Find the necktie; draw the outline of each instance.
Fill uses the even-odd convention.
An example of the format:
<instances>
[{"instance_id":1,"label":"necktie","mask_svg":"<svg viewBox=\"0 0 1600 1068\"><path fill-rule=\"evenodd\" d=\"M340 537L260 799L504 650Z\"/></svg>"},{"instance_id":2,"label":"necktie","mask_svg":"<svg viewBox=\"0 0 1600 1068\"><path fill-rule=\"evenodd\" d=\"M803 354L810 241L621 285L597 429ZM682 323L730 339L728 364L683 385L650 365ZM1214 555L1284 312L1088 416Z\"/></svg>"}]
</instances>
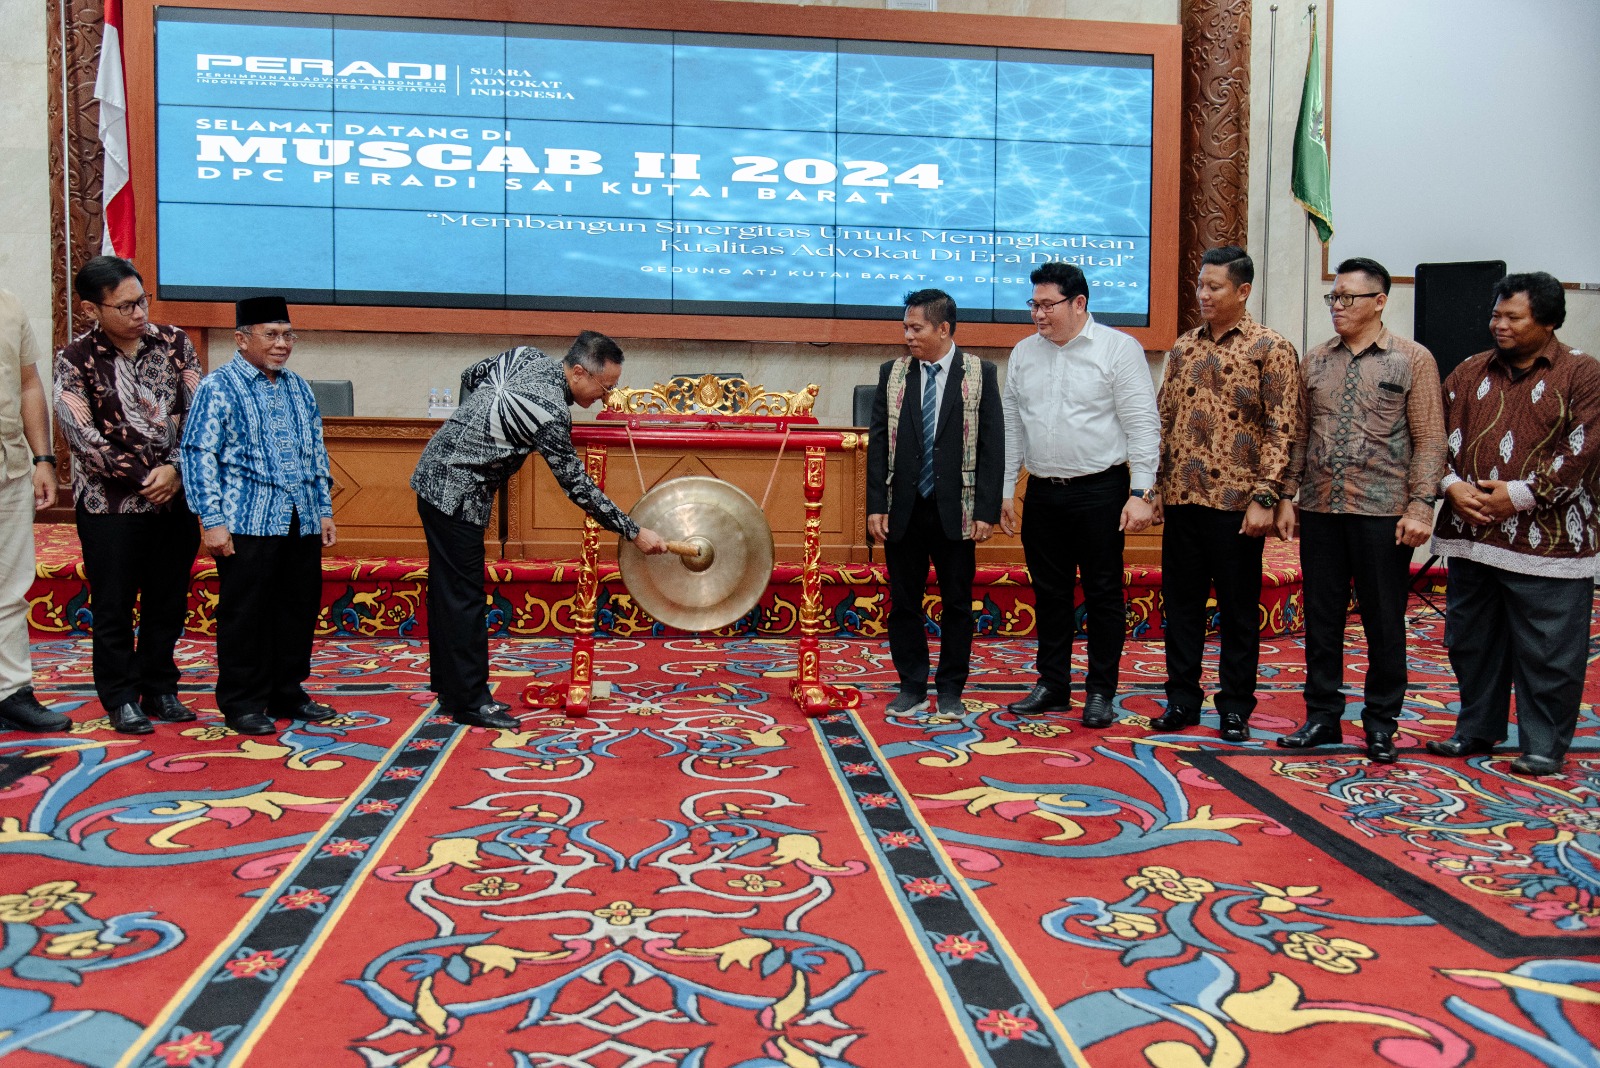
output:
<instances>
[{"instance_id":1,"label":"necktie","mask_svg":"<svg viewBox=\"0 0 1600 1068\"><path fill-rule=\"evenodd\" d=\"M922 403L923 453L918 489L923 497L931 496L934 491L934 448L937 419L937 376L940 369L937 364L925 364L924 368L925 376Z\"/></svg>"}]
</instances>

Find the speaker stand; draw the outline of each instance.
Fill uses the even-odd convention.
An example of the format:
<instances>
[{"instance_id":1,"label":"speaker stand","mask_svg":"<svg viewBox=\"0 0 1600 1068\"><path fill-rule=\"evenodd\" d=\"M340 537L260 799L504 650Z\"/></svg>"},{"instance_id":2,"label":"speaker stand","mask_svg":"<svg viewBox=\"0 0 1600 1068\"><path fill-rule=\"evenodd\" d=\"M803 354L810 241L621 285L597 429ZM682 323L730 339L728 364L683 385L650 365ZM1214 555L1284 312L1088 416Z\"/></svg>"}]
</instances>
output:
<instances>
[{"instance_id":1,"label":"speaker stand","mask_svg":"<svg viewBox=\"0 0 1600 1068\"><path fill-rule=\"evenodd\" d=\"M1431 609L1434 615L1440 617L1444 616L1444 610L1437 604L1434 596L1428 587L1429 576L1434 566L1440 559L1440 555L1432 554L1413 578L1408 590L1417 596L1427 609ZM1423 610L1419 609L1411 618L1412 623L1420 622L1424 617Z\"/></svg>"}]
</instances>

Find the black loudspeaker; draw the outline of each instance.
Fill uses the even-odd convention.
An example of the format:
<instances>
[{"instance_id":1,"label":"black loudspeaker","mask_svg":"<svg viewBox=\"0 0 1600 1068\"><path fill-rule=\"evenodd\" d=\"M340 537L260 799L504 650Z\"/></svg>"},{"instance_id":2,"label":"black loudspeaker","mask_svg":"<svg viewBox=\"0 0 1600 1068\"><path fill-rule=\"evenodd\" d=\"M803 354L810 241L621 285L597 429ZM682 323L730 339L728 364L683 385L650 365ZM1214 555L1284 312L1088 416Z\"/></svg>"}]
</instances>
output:
<instances>
[{"instance_id":1,"label":"black loudspeaker","mask_svg":"<svg viewBox=\"0 0 1600 1068\"><path fill-rule=\"evenodd\" d=\"M1467 358L1494 346L1489 327L1494 287L1507 274L1505 262L1496 260L1418 264L1415 271L1413 339L1431 352L1435 359L1442 379Z\"/></svg>"}]
</instances>

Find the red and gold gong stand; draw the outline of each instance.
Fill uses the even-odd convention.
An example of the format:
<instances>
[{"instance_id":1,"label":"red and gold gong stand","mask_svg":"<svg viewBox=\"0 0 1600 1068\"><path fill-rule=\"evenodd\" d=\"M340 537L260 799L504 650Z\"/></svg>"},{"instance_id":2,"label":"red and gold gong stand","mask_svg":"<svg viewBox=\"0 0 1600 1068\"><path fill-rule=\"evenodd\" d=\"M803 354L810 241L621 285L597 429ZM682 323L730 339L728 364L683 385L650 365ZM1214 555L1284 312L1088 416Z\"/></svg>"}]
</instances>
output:
<instances>
[{"instance_id":1,"label":"red and gold gong stand","mask_svg":"<svg viewBox=\"0 0 1600 1068\"><path fill-rule=\"evenodd\" d=\"M574 427L574 443L582 448L588 476L604 490L609 446L639 443L688 448L692 450L770 448L780 452L789 445L804 450L804 511L801 609L797 675L790 688L792 698L807 717L858 707L862 696L858 689L831 684L822 677L820 638L824 623L820 566L821 513L827 451L854 449L856 433L816 429L810 416L795 420L728 417L709 419L671 417L669 426L647 416L631 416L619 422ZM586 516L575 602L575 627L570 674L565 681L533 681L524 689L524 703L536 708L560 709L570 716L586 716L592 698L594 633L599 584L599 524ZM797 421L812 425L804 428L794 425ZM726 429L731 424L750 428Z\"/></svg>"}]
</instances>

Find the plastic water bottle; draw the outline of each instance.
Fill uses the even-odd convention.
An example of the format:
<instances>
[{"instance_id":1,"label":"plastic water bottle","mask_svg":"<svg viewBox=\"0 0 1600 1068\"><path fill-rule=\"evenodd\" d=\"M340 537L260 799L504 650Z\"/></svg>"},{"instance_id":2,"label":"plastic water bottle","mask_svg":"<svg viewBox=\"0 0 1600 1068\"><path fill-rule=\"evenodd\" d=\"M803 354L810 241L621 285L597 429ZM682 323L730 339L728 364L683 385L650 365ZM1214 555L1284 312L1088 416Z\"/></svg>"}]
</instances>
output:
<instances>
[{"instance_id":1,"label":"plastic water bottle","mask_svg":"<svg viewBox=\"0 0 1600 1068\"><path fill-rule=\"evenodd\" d=\"M429 418L441 418L441 399L439 390L436 387L430 390L428 399L427 414Z\"/></svg>"},{"instance_id":2,"label":"plastic water bottle","mask_svg":"<svg viewBox=\"0 0 1600 1068\"><path fill-rule=\"evenodd\" d=\"M447 410L447 413L452 412L456 406L452 400L450 388L446 388L443 392L442 397L442 402L443 408Z\"/></svg>"}]
</instances>

